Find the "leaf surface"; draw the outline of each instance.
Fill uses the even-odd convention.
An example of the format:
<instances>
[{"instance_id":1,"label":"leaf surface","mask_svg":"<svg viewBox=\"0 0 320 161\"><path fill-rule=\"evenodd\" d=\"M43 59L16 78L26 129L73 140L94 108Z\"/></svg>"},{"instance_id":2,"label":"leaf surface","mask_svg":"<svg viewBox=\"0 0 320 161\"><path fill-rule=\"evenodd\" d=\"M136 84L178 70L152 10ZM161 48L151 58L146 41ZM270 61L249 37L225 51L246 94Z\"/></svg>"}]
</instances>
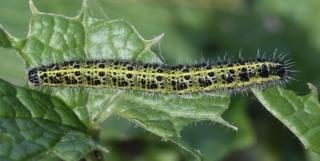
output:
<instances>
[{"instance_id":1,"label":"leaf surface","mask_svg":"<svg viewBox=\"0 0 320 161\"><path fill-rule=\"evenodd\" d=\"M18 51L26 63L27 68L74 60L126 59L149 63L162 63L162 58L151 51L152 45L160 41L162 34L151 40L147 40L142 37L131 24L123 20L108 20L93 18L88 12L86 3L83 4L83 8L78 16L74 17L69 17L48 13L39 12L30 0L30 7L33 14L30 24L29 34L27 38L21 39L14 38L5 40L6 36L1 36L1 42L5 42L9 41L9 44ZM189 98L185 98L173 96L144 95L139 92L121 91L117 90L105 89L71 88L58 88L35 88L40 91L61 99L67 108L71 109L83 126L91 131L95 131L100 129L100 124L106 119L112 115L117 115L137 124L148 131L176 144L187 151L200 160L201 156L200 153L183 142L180 136L180 132L182 128L192 122L196 121L209 120L221 123L229 127L235 128L223 120L221 116L228 106L230 101L228 94L215 94L208 96L198 95L194 95ZM1 47L8 47L4 45L8 43L1 43Z\"/></svg>"},{"instance_id":2,"label":"leaf surface","mask_svg":"<svg viewBox=\"0 0 320 161\"><path fill-rule=\"evenodd\" d=\"M292 131L300 140L304 145L308 149L319 154L320 154L320 107L317 90L315 86L309 84L309 87L311 90L310 94L303 96L297 96L294 92L286 90L280 87L276 87L268 89L263 92L259 90L255 89L253 91L255 95L264 106L270 112Z\"/></svg>"},{"instance_id":3,"label":"leaf surface","mask_svg":"<svg viewBox=\"0 0 320 161\"><path fill-rule=\"evenodd\" d=\"M95 143L90 136L86 134L86 128L77 117L75 113L70 109L60 99L34 91L28 89L16 87L0 79L0 150L0 160L12 160L16 161L33 160L39 159L45 157L50 154L68 161L75 161L80 159L97 147Z\"/></svg>"}]
</instances>

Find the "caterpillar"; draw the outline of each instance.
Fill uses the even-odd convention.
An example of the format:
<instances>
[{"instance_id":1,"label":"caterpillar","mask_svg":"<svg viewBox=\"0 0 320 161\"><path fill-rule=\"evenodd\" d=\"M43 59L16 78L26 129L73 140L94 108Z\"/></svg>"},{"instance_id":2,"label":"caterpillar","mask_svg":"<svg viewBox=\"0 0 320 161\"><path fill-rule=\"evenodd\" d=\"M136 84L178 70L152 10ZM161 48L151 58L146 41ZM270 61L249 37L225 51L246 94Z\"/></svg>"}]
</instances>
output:
<instances>
[{"instance_id":1,"label":"caterpillar","mask_svg":"<svg viewBox=\"0 0 320 161\"><path fill-rule=\"evenodd\" d=\"M257 58L259 59L245 61L241 59L237 61L226 61L218 63L202 63L190 65L169 65L146 63L141 63L128 60L103 60L81 61L71 61L28 69L28 79L30 84L34 86L51 86L74 87L82 87L124 89L155 93L170 94L184 94L204 92L213 92L221 90L239 90L254 86L263 87L273 85L278 83L283 84L291 79L291 72L289 63L279 59L274 59Z\"/></svg>"}]
</instances>

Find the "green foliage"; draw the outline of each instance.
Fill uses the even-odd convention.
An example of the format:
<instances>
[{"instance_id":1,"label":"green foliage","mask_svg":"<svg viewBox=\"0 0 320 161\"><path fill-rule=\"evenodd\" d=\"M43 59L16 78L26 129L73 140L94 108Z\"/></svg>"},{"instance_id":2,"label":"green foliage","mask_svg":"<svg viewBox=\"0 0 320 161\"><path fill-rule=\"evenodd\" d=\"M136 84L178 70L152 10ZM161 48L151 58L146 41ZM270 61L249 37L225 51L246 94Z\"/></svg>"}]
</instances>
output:
<instances>
[{"instance_id":1,"label":"green foliage","mask_svg":"<svg viewBox=\"0 0 320 161\"><path fill-rule=\"evenodd\" d=\"M90 17L87 11L85 2L83 8L79 16L71 18L68 17L38 12L30 0L30 5L33 15L31 21L28 37L24 39L18 39L7 36L3 36L3 42L11 42L12 46L18 51L26 63L27 67L33 67L45 64L59 63L70 60L103 59L128 59L145 62L156 62L161 63L161 59L150 50L152 45L159 41L162 35L152 40L144 40L129 23L121 20L113 20L107 21ZM92 134L95 139L97 134L90 133L100 129L101 122L112 115L117 115L122 117L141 126L152 133L172 142L189 152L199 160L201 159L200 153L181 141L180 134L181 129L188 124L195 121L209 120L222 123L227 126L232 127L221 118L222 113L226 110L229 104L229 96L225 94L215 94L209 97L198 95L193 96L192 101L188 98L181 98L166 96L153 97L143 96L139 93L128 93L121 91L116 92L108 89L83 89L53 88L44 88L39 90L62 100L65 104L64 108L68 108L73 111L76 115L75 119L81 121L83 127L79 128L88 134ZM15 159L7 154L3 154L8 158ZM78 153L78 158L83 156L83 153ZM63 155L59 155L60 158L67 159ZM84 143L87 140L80 138ZM68 160L74 160L74 157Z\"/></svg>"},{"instance_id":2,"label":"green foliage","mask_svg":"<svg viewBox=\"0 0 320 161\"><path fill-rule=\"evenodd\" d=\"M310 161L319 161L320 159L320 155L316 153L309 151L308 153L308 157Z\"/></svg>"},{"instance_id":3,"label":"green foliage","mask_svg":"<svg viewBox=\"0 0 320 161\"><path fill-rule=\"evenodd\" d=\"M220 160L235 150L247 148L254 143L255 134L251 128L248 117L245 113L247 103L236 102L233 108L227 111L225 117L238 125L240 130L235 134L227 130L225 126L234 128L223 120L221 116L229 106L230 99L228 94L213 94L209 96L194 95L193 98L180 98L165 96L145 96L137 92L127 92L104 89L82 89L48 88L26 89L14 86L2 80L0 86L1 93L0 108L0 160L54 160L59 159L70 160L78 160L83 157L91 158L88 153L95 149L106 151L100 144L99 135L100 130L108 130L112 139L121 136L131 137L137 133L130 127L126 127L120 132L114 132L118 127L111 123L112 127L106 128L100 126L105 119L110 120L111 116L121 117L141 127L165 141L169 141L174 143L191 154L197 159L201 159L199 152L182 141L180 132L186 125L183 136L195 147L200 148L205 154L206 160ZM288 42L285 46L299 47L305 53L305 49L300 47L305 41L298 40L298 45L293 44L296 39L289 36L289 42L284 35L290 35L303 32L292 28L286 34L274 36L276 41L268 36L258 41L253 41L257 37L264 37L262 33L274 35L281 30L283 23L269 17L255 17L251 12L247 13L239 12L242 7L242 2L235 3L229 0L227 4L216 2L202 2L186 3L183 7L169 6L174 8L174 13L159 4L154 6L133 3L129 5L118 4L114 1L108 4L109 9L118 7L117 13L121 13L125 19L131 19L146 35L161 31L166 32L168 41L164 41L163 48L175 60L179 57L193 59L196 49L192 44L202 51L212 46L199 46L202 40L213 41L216 48L230 49L245 48L257 48L262 41L265 47L275 42L279 43ZM85 4L79 16L73 17L68 17L40 12L31 3L32 17L28 37L23 39L16 38L0 27L0 46L17 50L28 68L46 64L57 63L70 60L105 59L129 59L145 62L155 62L162 63L162 61L151 49L153 45L159 42L163 34L151 40L144 39L132 25L122 20L109 20L93 18L89 13L95 13L97 10L88 10ZM279 87L262 91L254 90L255 95L269 111L289 128L303 143L306 147L315 152L309 152L309 159L313 161L319 160L319 139L315 136L320 135L316 127L319 122L319 103L314 89L309 95L301 97ZM315 10L309 12L308 7L304 7L300 12L296 12L296 7L286 7L287 3L274 0L257 2L259 8L266 6L276 10L286 16L295 13L294 19L308 27L314 22L312 18L305 21L301 19L306 11L311 16ZM157 156L160 161L170 159L179 160L177 152L170 151L169 155L162 155L166 150L149 150L148 155L152 155L152 161ZM224 14L212 15L210 6L217 6L220 11L228 6L236 15L233 19ZM186 126L194 122L204 121L221 122L223 126L218 126L207 128ZM8 54L3 57L2 63L11 60ZM108 159L115 156L113 150L110 154L104 154ZM75 10L69 5L62 5L69 11ZM13 2L11 7L23 6ZM318 32L318 27L311 27L312 31ZM193 35L195 31L200 32L201 36ZM14 72L7 70L1 72L8 72L14 76ZM291 27L296 27L289 22L285 23ZM146 21L148 17L152 17L151 22ZM300 6L298 2L289 4ZM74 4L73 0L65 3ZM266 23L271 21L271 27ZM204 10L201 6L209 7ZM98 3L95 9L100 8ZM181 28L184 23L187 27ZM39 4L48 2L40 1ZM120 150L120 159L122 154Z\"/></svg>"},{"instance_id":4,"label":"green foliage","mask_svg":"<svg viewBox=\"0 0 320 161\"><path fill-rule=\"evenodd\" d=\"M259 100L266 108L269 111L291 130L295 135L299 138L306 148L319 154L320 154L320 127L319 129L320 121L320 106L318 98L318 94L317 89L313 85L309 84L309 88L311 89L311 93L305 96L298 96L291 91L285 90L279 87L269 89L263 92L259 90L255 89L253 91L255 95Z\"/></svg>"},{"instance_id":5,"label":"green foliage","mask_svg":"<svg viewBox=\"0 0 320 161\"><path fill-rule=\"evenodd\" d=\"M73 111L69 108L60 99L34 91L28 89L16 87L0 79L0 123L0 160L35 160L45 158L49 155L61 158L67 161L72 161L79 160L91 151L97 148L97 146L90 136L86 134L86 127L81 122Z\"/></svg>"}]
</instances>

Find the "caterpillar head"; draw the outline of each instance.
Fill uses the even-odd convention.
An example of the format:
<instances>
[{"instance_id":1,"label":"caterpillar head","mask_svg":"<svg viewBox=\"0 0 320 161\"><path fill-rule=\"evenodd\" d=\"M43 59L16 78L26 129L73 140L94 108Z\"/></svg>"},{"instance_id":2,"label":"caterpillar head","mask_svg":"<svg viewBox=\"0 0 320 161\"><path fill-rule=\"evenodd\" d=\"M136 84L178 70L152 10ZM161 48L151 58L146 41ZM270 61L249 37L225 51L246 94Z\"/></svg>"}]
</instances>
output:
<instances>
[{"instance_id":1,"label":"caterpillar head","mask_svg":"<svg viewBox=\"0 0 320 161\"><path fill-rule=\"evenodd\" d=\"M29 84L34 85L32 86L36 86L39 85L40 81L39 83L38 70L35 68L28 70L28 78Z\"/></svg>"}]
</instances>

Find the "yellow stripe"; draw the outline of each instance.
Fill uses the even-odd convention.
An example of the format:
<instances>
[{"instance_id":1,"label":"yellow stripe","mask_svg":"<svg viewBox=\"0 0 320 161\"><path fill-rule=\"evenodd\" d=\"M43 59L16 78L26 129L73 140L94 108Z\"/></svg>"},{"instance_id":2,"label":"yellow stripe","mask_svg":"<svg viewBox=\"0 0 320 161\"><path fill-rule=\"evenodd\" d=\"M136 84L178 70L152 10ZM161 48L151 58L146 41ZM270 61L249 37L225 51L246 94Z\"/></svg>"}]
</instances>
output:
<instances>
[{"instance_id":1,"label":"yellow stripe","mask_svg":"<svg viewBox=\"0 0 320 161\"><path fill-rule=\"evenodd\" d=\"M52 77L57 78L55 74L61 74L62 78L66 77L73 80L75 71L80 71L81 75L79 79L83 82L72 84L67 84L65 80L61 79L62 83L53 83L51 82L45 83L41 80L43 85L48 86L56 86L79 87L91 87L114 88L128 89L159 93L177 93L181 94L188 93L199 92L212 91L224 89L235 89L240 88L247 87L254 84L262 85L268 82L277 80L281 80L281 77L274 75L270 75L269 77L265 78L258 76L254 78L250 78L250 80L246 82L240 80L239 74L244 67L246 70L253 69L256 73L258 68L264 64L268 66L274 66L278 64L268 61L266 62L257 62L259 63L252 62L251 64L239 65L234 64L231 68L226 65L222 65L222 69L214 65L212 69L207 69L204 67L198 69L197 71L191 68L189 72L185 73L180 70L174 71L166 70L162 73L157 73L155 69L147 68L149 69L135 69L130 71L124 66L119 65L117 66L107 68L93 68L98 66L96 64L88 65L80 64L80 68L76 69L75 70L72 66L68 66L67 69L62 69L38 73L39 78L45 74ZM117 78L119 77L123 78L128 84L131 81L124 75L128 74L132 74L134 87L129 87L129 85L125 87L120 87L118 84L121 80L117 80L117 84L114 85L110 82L107 84L102 84L108 81L107 80L103 81L101 76L99 76L99 72L104 72L108 74L117 73ZM141 76L138 75L144 75L146 76L145 80L150 82L155 81L157 75L163 77L164 83L164 89L160 88L161 87L161 82L157 82L155 83L159 88L153 89L142 88L141 82L137 82L137 80L142 80ZM173 90L173 86L172 86L170 81L175 81L180 84L186 82L184 76L189 76L194 85L190 86L183 90ZM215 79L217 82L205 87L201 87L197 79L199 78L208 79L212 79L207 77L209 72L215 72ZM230 70L234 70L233 82L228 84L228 83L223 84L224 80L220 79L222 75L226 75ZM98 78L101 84L99 85L92 84L90 85L88 81L86 81L85 73L95 73L93 74L89 74L90 79L94 80ZM114 69L116 67L119 69Z\"/></svg>"}]
</instances>

